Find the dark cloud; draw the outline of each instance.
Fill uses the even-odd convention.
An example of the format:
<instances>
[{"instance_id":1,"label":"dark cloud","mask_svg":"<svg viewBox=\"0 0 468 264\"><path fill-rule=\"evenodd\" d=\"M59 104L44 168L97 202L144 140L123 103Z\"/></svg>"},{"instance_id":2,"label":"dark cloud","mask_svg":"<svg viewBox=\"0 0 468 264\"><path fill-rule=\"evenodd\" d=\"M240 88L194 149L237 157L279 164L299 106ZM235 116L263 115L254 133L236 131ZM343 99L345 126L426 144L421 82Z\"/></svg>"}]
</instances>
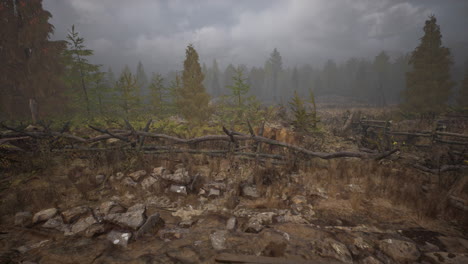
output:
<instances>
[{"instance_id":1,"label":"dark cloud","mask_svg":"<svg viewBox=\"0 0 468 264\"><path fill-rule=\"evenodd\" d=\"M163 1L143 0L44 0L44 7L54 15L51 22L56 28L55 39L64 39L68 28L75 24L91 49L95 50L94 62L119 69L126 63L133 68L140 59L148 70L160 71L164 72L181 68L186 44L193 43L199 52L202 61L209 63L216 57L224 67L227 63L257 65L262 65L273 48L278 48L282 55L286 64L291 66L308 63L314 65L323 63L327 59L345 60L350 57L374 56L382 49L388 50L391 54L406 53L414 49L422 35L422 27L429 14L436 14L442 29L445 45L454 47L455 55L464 56L463 50L468 50L468 35L463 27L468 24L468 1L449 0L445 1L430 0L426 1L372 0L293 0L289 1L273 0L240 1L230 0L167 0Z\"/></svg>"}]
</instances>

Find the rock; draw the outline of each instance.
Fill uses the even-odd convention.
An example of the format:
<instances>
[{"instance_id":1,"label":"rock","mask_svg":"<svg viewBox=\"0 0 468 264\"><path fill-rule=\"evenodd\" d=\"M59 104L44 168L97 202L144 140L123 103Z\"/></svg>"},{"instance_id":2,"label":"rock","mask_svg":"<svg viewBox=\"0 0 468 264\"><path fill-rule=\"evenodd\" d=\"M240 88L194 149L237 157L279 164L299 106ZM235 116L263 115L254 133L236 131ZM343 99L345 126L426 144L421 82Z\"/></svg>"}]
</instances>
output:
<instances>
[{"instance_id":1,"label":"rock","mask_svg":"<svg viewBox=\"0 0 468 264\"><path fill-rule=\"evenodd\" d=\"M94 237L94 236L106 233L108 230L104 224L94 224L90 226L85 230L84 236L90 238Z\"/></svg>"},{"instance_id":2,"label":"rock","mask_svg":"<svg viewBox=\"0 0 468 264\"><path fill-rule=\"evenodd\" d=\"M426 241L425 244L419 247L420 251L427 252L433 252L440 251L439 247L433 244Z\"/></svg>"},{"instance_id":3,"label":"rock","mask_svg":"<svg viewBox=\"0 0 468 264\"><path fill-rule=\"evenodd\" d=\"M170 181L176 184L185 185L189 184L191 182L191 178L188 173L184 168L180 168L175 171L174 174L165 174L161 175L161 177L162 179Z\"/></svg>"},{"instance_id":4,"label":"rock","mask_svg":"<svg viewBox=\"0 0 468 264\"><path fill-rule=\"evenodd\" d=\"M257 222L261 224L262 225L269 225L273 223L273 217L277 214L273 212L261 212L263 213L258 213L251 217L248 221L251 222Z\"/></svg>"},{"instance_id":5,"label":"rock","mask_svg":"<svg viewBox=\"0 0 468 264\"><path fill-rule=\"evenodd\" d=\"M156 226L160 223L164 224L164 221L160 218L160 214L158 213L156 213L147 218L147 219L145 222L138 230L135 234L135 239L137 239L141 237L145 234L150 232L153 231Z\"/></svg>"},{"instance_id":6,"label":"rock","mask_svg":"<svg viewBox=\"0 0 468 264\"><path fill-rule=\"evenodd\" d=\"M177 211L172 213L172 216L179 217L180 217L182 221L188 221L192 220L192 217L199 216L202 214L203 214L203 210L201 210L193 209L189 204L189 206L178 209Z\"/></svg>"},{"instance_id":7,"label":"rock","mask_svg":"<svg viewBox=\"0 0 468 264\"><path fill-rule=\"evenodd\" d=\"M56 216L46 221L42 226L43 228L54 229L58 231L65 232L67 232L69 229L70 228L66 225L65 224L61 216L59 215Z\"/></svg>"},{"instance_id":8,"label":"rock","mask_svg":"<svg viewBox=\"0 0 468 264\"><path fill-rule=\"evenodd\" d=\"M124 178L125 174L124 176L124 173L120 172L117 172L115 178L116 180L120 180Z\"/></svg>"},{"instance_id":9,"label":"rock","mask_svg":"<svg viewBox=\"0 0 468 264\"><path fill-rule=\"evenodd\" d=\"M245 231L247 233L258 233L263 230L263 226L258 222L248 222L246 226Z\"/></svg>"},{"instance_id":10,"label":"rock","mask_svg":"<svg viewBox=\"0 0 468 264\"><path fill-rule=\"evenodd\" d=\"M139 181L141 177L145 176L148 173L144 170L140 170L129 174L128 176L134 180L135 181Z\"/></svg>"},{"instance_id":11,"label":"rock","mask_svg":"<svg viewBox=\"0 0 468 264\"><path fill-rule=\"evenodd\" d=\"M95 177L95 181L97 185L102 184L104 181L106 177L103 175L96 175Z\"/></svg>"},{"instance_id":12,"label":"rock","mask_svg":"<svg viewBox=\"0 0 468 264\"><path fill-rule=\"evenodd\" d=\"M440 263L447 264L457 264L468 263L468 254L460 253L437 252L436 252L433 252L429 253L425 253L422 257L422 259L430 263L434 263L436 264Z\"/></svg>"},{"instance_id":13,"label":"rock","mask_svg":"<svg viewBox=\"0 0 468 264\"><path fill-rule=\"evenodd\" d=\"M24 211L26 212L19 212L15 214L15 218L14 223L15 226L26 227L28 227L32 225L32 217L33 219L31 212Z\"/></svg>"},{"instance_id":14,"label":"rock","mask_svg":"<svg viewBox=\"0 0 468 264\"><path fill-rule=\"evenodd\" d=\"M399 263L411 263L415 261L420 257L420 253L417 248L415 244L410 242L400 240L392 239L387 239L383 240L380 240L378 244L380 250L390 257L395 261Z\"/></svg>"},{"instance_id":15,"label":"rock","mask_svg":"<svg viewBox=\"0 0 468 264\"><path fill-rule=\"evenodd\" d=\"M234 217L230 217L232 218L229 218L226 225L226 229L230 231L231 231L235 230L237 223L237 219Z\"/></svg>"},{"instance_id":16,"label":"rock","mask_svg":"<svg viewBox=\"0 0 468 264\"><path fill-rule=\"evenodd\" d=\"M125 177L122 182L125 186L132 187L136 187L137 185L137 184L133 179L129 177Z\"/></svg>"},{"instance_id":17,"label":"rock","mask_svg":"<svg viewBox=\"0 0 468 264\"><path fill-rule=\"evenodd\" d=\"M153 174L152 172L151 176L156 178L160 177L168 172L167 171L164 167L158 167L153 169Z\"/></svg>"},{"instance_id":18,"label":"rock","mask_svg":"<svg viewBox=\"0 0 468 264\"><path fill-rule=\"evenodd\" d=\"M328 199L328 196L326 192L323 188L319 187L315 188L315 190L311 191L311 195L317 196L323 199Z\"/></svg>"},{"instance_id":19,"label":"rock","mask_svg":"<svg viewBox=\"0 0 468 264\"><path fill-rule=\"evenodd\" d=\"M195 222L194 220L184 220L186 221L181 221L179 224L180 227L183 228L188 228L192 227Z\"/></svg>"},{"instance_id":20,"label":"rock","mask_svg":"<svg viewBox=\"0 0 468 264\"><path fill-rule=\"evenodd\" d=\"M464 253L468 252L468 240L461 238L457 237L453 237L439 236L438 239L446 248L446 251L456 253Z\"/></svg>"},{"instance_id":21,"label":"rock","mask_svg":"<svg viewBox=\"0 0 468 264\"><path fill-rule=\"evenodd\" d=\"M363 259L358 263L365 264L379 264L383 263L372 256L367 256L367 257Z\"/></svg>"},{"instance_id":22,"label":"rock","mask_svg":"<svg viewBox=\"0 0 468 264\"><path fill-rule=\"evenodd\" d=\"M158 232L160 238L167 241L168 239L169 241L172 240L184 238L182 237L189 232L188 229L178 228L171 228L167 229L163 229Z\"/></svg>"},{"instance_id":23,"label":"rock","mask_svg":"<svg viewBox=\"0 0 468 264\"><path fill-rule=\"evenodd\" d=\"M227 188L226 184L222 182L218 182L217 181L213 182L207 183L203 185L203 189L208 190L211 188L216 189L221 191L225 191Z\"/></svg>"},{"instance_id":24,"label":"rock","mask_svg":"<svg viewBox=\"0 0 468 264\"><path fill-rule=\"evenodd\" d=\"M79 218L84 215L90 212L90 210L88 207L84 206L77 206L79 207L74 207L74 208L63 211L61 214L65 223L69 223L67 224L73 223Z\"/></svg>"},{"instance_id":25,"label":"rock","mask_svg":"<svg viewBox=\"0 0 468 264\"><path fill-rule=\"evenodd\" d=\"M175 185L171 185L169 190L172 192L184 195L187 195L187 191L185 186Z\"/></svg>"},{"instance_id":26,"label":"rock","mask_svg":"<svg viewBox=\"0 0 468 264\"><path fill-rule=\"evenodd\" d=\"M125 212L125 208L118 203L114 201L108 201L101 204L98 209L100 215L104 216L111 214L121 213Z\"/></svg>"},{"instance_id":27,"label":"rock","mask_svg":"<svg viewBox=\"0 0 468 264\"><path fill-rule=\"evenodd\" d=\"M212 246L215 250L221 250L225 249L226 237L227 232L223 230L224 231L217 231L210 235L210 239Z\"/></svg>"},{"instance_id":28,"label":"rock","mask_svg":"<svg viewBox=\"0 0 468 264\"><path fill-rule=\"evenodd\" d=\"M291 203L297 205L302 205L307 204L307 198L305 196L299 195L297 195L291 198Z\"/></svg>"},{"instance_id":29,"label":"rock","mask_svg":"<svg viewBox=\"0 0 468 264\"><path fill-rule=\"evenodd\" d=\"M188 264L193 264L200 263L200 260L196 252L191 249L187 247L182 247L184 248L180 248L168 251L166 254L171 258L177 261L177 263Z\"/></svg>"},{"instance_id":30,"label":"rock","mask_svg":"<svg viewBox=\"0 0 468 264\"><path fill-rule=\"evenodd\" d=\"M69 232L64 235L76 235L80 233L85 231L91 226L97 223L96 219L92 216L88 216L80 219L73 225L72 226L70 232Z\"/></svg>"},{"instance_id":31,"label":"rock","mask_svg":"<svg viewBox=\"0 0 468 264\"><path fill-rule=\"evenodd\" d=\"M37 213L33 216L33 221L32 219L33 224L35 224L39 222L47 221L49 219L53 217L57 214L58 210L55 208L51 208L49 209L43 210Z\"/></svg>"},{"instance_id":32,"label":"rock","mask_svg":"<svg viewBox=\"0 0 468 264\"><path fill-rule=\"evenodd\" d=\"M121 246L126 247L131 237L131 233L118 232L113 230L107 236L107 238L112 244Z\"/></svg>"},{"instance_id":33,"label":"rock","mask_svg":"<svg viewBox=\"0 0 468 264\"><path fill-rule=\"evenodd\" d=\"M125 213L108 214L108 215L104 217L104 220L108 221L121 226L135 230L136 230L140 227L145 223L145 219L144 215L145 211L144 209L139 209L141 210L129 211Z\"/></svg>"},{"instance_id":34,"label":"rock","mask_svg":"<svg viewBox=\"0 0 468 264\"><path fill-rule=\"evenodd\" d=\"M39 248L43 246L48 243L49 243L50 240L42 240L44 241L40 241L40 242L28 245L21 246L16 249L19 253L23 254L33 249Z\"/></svg>"},{"instance_id":35,"label":"rock","mask_svg":"<svg viewBox=\"0 0 468 264\"><path fill-rule=\"evenodd\" d=\"M284 220L285 223L302 224L309 224L309 222L300 215L294 215L289 212L282 217L285 217L281 220Z\"/></svg>"},{"instance_id":36,"label":"rock","mask_svg":"<svg viewBox=\"0 0 468 264\"><path fill-rule=\"evenodd\" d=\"M149 189L154 184L159 181L155 178L150 176L151 177L146 177L141 183L142 188L145 190Z\"/></svg>"},{"instance_id":37,"label":"rock","mask_svg":"<svg viewBox=\"0 0 468 264\"><path fill-rule=\"evenodd\" d=\"M146 206L142 203L138 203L136 204L135 204L127 209L127 212L132 212L139 211L143 210L144 211L146 210Z\"/></svg>"},{"instance_id":38,"label":"rock","mask_svg":"<svg viewBox=\"0 0 468 264\"><path fill-rule=\"evenodd\" d=\"M312 243L314 252L318 255L324 257L333 258L340 261L344 263L353 263L353 260L351 254L348 249L345 245L337 241L330 238L326 238L323 240L317 240Z\"/></svg>"},{"instance_id":39,"label":"rock","mask_svg":"<svg viewBox=\"0 0 468 264\"><path fill-rule=\"evenodd\" d=\"M242 194L244 197L251 198L259 198L260 196L258 192L256 187L254 186L246 185L242 187Z\"/></svg>"},{"instance_id":40,"label":"rock","mask_svg":"<svg viewBox=\"0 0 468 264\"><path fill-rule=\"evenodd\" d=\"M208 197L219 197L221 195L220 190L212 188L209 191Z\"/></svg>"}]
</instances>

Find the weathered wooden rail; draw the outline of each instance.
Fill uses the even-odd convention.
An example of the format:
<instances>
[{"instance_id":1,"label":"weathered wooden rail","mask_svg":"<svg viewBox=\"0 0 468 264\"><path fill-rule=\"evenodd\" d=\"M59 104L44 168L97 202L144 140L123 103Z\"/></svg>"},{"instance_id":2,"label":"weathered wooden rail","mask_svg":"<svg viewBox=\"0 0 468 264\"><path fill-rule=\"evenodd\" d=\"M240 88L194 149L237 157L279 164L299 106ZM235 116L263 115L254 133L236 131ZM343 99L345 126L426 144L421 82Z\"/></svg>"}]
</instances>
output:
<instances>
[{"instance_id":1,"label":"weathered wooden rail","mask_svg":"<svg viewBox=\"0 0 468 264\"><path fill-rule=\"evenodd\" d=\"M364 130L365 134L369 128L380 129L383 135L388 136L398 136L417 137L432 138L431 143L448 144L457 145L468 146L468 135L464 134L449 132L445 131L446 127L444 125L437 123L432 131L392 131L392 120L370 120L362 119L354 125L360 125ZM452 140L445 139L443 138L448 136Z\"/></svg>"},{"instance_id":2,"label":"weathered wooden rail","mask_svg":"<svg viewBox=\"0 0 468 264\"><path fill-rule=\"evenodd\" d=\"M28 131L7 126L2 123L2 127L8 130L0 133L0 144L8 144L14 146L16 150L33 152L39 149L22 150L20 145L13 145L12 142L22 141L32 139L47 139L51 142L56 142L60 139L65 139L67 144L60 146L51 147L51 152L84 151L104 151L118 148L129 151L139 151L156 154L171 153L206 154L213 155L238 155L257 159L261 158L283 160L289 159L287 155L258 152L260 143L280 147L289 150L294 156L301 155L305 158L319 158L324 159L347 158L355 158L380 160L398 151L398 148L380 153L357 152L345 151L332 153L318 152L264 137L261 135L255 135L249 123L250 135L229 130L223 127L224 135L209 135L186 139L164 134L157 133L149 131L150 123L142 131L136 130L127 122L127 129L103 129L92 126L88 127L102 134L89 138L71 134L63 130L60 132L47 130L41 131ZM196 145L203 142L218 142L220 141L229 143L227 149L200 149ZM97 148L90 145L97 142L106 141L112 138L117 139L123 143L118 146ZM158 140L158 145L148 145L143 142L150 139ZM246 142L247 144L243 150L240 146L239 142ZM184 149L179 145L185 145Z\"/></svg>"}]
</instances>

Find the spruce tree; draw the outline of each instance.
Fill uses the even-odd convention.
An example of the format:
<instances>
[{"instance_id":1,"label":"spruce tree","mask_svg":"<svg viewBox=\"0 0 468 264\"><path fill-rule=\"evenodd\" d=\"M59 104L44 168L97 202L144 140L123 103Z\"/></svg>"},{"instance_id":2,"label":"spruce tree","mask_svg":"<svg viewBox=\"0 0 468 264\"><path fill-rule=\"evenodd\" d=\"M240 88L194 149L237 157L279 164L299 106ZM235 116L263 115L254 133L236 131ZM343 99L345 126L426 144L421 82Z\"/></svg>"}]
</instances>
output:
<instances>
[{"instance_id":1,"label":"spruce tree","mask_svg":"<svg viewBox=\"0 0 468 264\"><path fill-rule=\"evenodd\" d=\"M425 23L424 29L424 35L421 39L420 45L412 52L409 62L413 69L406 74L406 83L407 87L403 94L404 100L404 108L410 111L422 113L429 113L433 114L443 111L449 98L451 89L455 85L450 76L450 67L453 62L450 54L450 50L442 45L442 37L440 29L435 16L431 15Z\"/></svg>"},{"instance_id":2,"label":"spruce tree","mask_svg":"<svg viewBox=\"0 0 468 264\"><path fill-rule=\"evenodd\" d=\"M221 91L219 77L220 73L217 61L214 58L212 68L212 79L211 88L214 96L216 97L221 95Z\"/></svg>"},{"instance_id":3,"label":"spruce tree","mask_svg":"<svg viewBox=\"0 0 468 264\"><path fill-rule=\"evenodd\" d=\"M65 60L67 68L66 80L70 86L71 90L70 96L75 99L75 107L81 106L84 100L86 107L86 111L89 117L91 108L90 104L89 87L93 81L93 74L99 71L100 66L89 63L86 57L93 55L93 50L87 49L84 43L84 38L79 36L79 32L75 31L75 26L73 25L67 36L67 49L64 53ZM83 93L78 93L80 89ZM80 94L82 96L76 96Z\"/></svg>"},{"instance_id":4,"label":"spruce tree","mask_svg":"<svg viewBox=\"0 0 468 264\"><path fill-rule=\"evenodd\" d=\"M169 95L168 90L165 86L164 84L164 80L161 74L155 73L153 73L151 81L149 86L150 94L150 104L153 112L157 115L161 116L165 113L167 112L167 98Z\"/></svg>"},{"instance_id":5,"label":"spruce tree","mask_svg":"<svg viewBox=\"0 0 468 264\"><path fill-rule=\"evenodd\" d=\"M207 120L210 114L209 111L209 105L210 97L206 92L202 82L204 78L199 61L199 55L191 44L186 48L186 58L184 62L184 69L182 75L182 87L177 90L176 104L179 112L184 118L190 122L194 122L198 123Z\"/></svg>"},{"instance_id":6,"label":"spruce tree","mask_svg":"<svg viewBox=\"0 0 468 264\"><path fill-rule=\"evenodd\" d=\"M243 104L243 97L249 92L250 86L247 84L243 74L243 70L240 66L235 69L235 73L233 77L232 76L233 81L233 85L228 86L228 87L231 91L231 95L234 99L235 100L238 107L241 107Z\"/></svg>"},{"instance_id":7,"label":"spruce tree","mask_svg":"<svg viewBox=\"0 0 468 264\"><path fill-rule=\"evenodd\" d=\"M0 4L0 116L2 111L6 117L10 119L29 117L29 105L32 100L38 105L38 111L44 118L46 114L62 112L65 100L64 93L64 85L60 77L63 72L63 65L60 59L61 54L65 47L65 41L49 41L53 31L53 26L48 22L52 15L42 7L42 0L29 1L23 0L13 0L9 1L3 0Z\"/></svg>"},{"instance_id":8,"label":"spruce tree","mask_svg":"<svg viewBox=\"0 0 468 264\"><path fill-rule=\"evenodd\" d=\"M137 82L139 89L140 89L139 94L142 99L143 100L148 94L148 88L147 90L148 84L148 78L145 72L143 65L141 61L139 61L137 66L136 75Z\"/></svg>"},{"instance_id":9,"label":"spruce tree","mask_svg":"<svg viewBox=\"0 0 468 264\"><path fill-rule=\"evenodd\" d=\"M272 86L270 91L269 92L273 94L273 99L275 102L279 102L280 91L278 86L280 73L282 72L283 68L282 58L279 52L275 47L274 49L270 55L270 57L266 63L265 65L265 69L270 75L271 81L270 79L271 83Z\"/></svg>"},{"instance_id":10,"label":"spruce tree","mask_svg":"<svg viewBox=\"0 0 468 264\"><path fill-rule=\"evenodd\" d=\"M380 54L375 57L374 62L374 69L377 75L377 89L374 93L375 100L378 104L380 106L386 106L385 87L384 88L386 81L387 83L387 77L390 65L389 58L389 56L384 52L386 51L382 51Z\"/></svg>"},{"instance_id":11,"label":"spruce tree","mask_svg":"<svg viewBox=\"0 0 468 264\"><path fill-rule=\"evenodd\" d=\"M468 60L465 64L465 73L463 81L462 81L459 93L457 100L458 105L464 109L467 109L468 111Z\"/></svg>"},{"instance_id":12,"label":"spruce tree","mask_svg":"<svg viewBox=\"0 0 468 264\"><path fill-rule=\"evenodd\" d=\"M124 112L125 118L129 118L131 113L136 111L138 107L140 102L139 97L139 92L140 88L139 88L137 80L134 74L133 75L128 66L126 66L122 72L116 85L117 90L119 94L119 105Z\"/></svg>"}]
</instances>

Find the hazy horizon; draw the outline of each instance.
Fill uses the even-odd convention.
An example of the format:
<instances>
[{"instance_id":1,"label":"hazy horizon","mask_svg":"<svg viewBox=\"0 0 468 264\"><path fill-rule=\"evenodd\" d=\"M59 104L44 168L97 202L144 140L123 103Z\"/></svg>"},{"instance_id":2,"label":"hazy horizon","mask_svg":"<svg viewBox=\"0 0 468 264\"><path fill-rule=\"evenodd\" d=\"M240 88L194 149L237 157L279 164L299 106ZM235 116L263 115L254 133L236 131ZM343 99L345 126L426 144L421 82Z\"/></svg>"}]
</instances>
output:
<instances>
[{"instance_id":1,"label":"hazy horizon","mask_svg":"<svg viewBox=\"0 0 468 264\"><path fill-rule=\"evenodd\" d=\"M200 60L210 66L213 59L217 59L222 69L231 63L235 65L262 66L274 47L280 51L285 67L292 67L307 64L321 67L328 58L341 63L352 57L365 57L371 59L384 49L394 60L396 56L410 52L417 46L423 34L422 28L429 15L436 14L443 36L443 45L451 48L455 61L459 64L467 59L468 37L462 26L468 24L468 1L438 1L434 0L422 1L361 0L357 1L302 0L292 1L267 0L249 1L224 1L220 0L186 1L179 0L167 1L138 0L134 1L54 0L44 0L44 8L52 13L53 17L49 22L55 26L54 39L65 39L68 30L74 24L86 41L86 45L96 53L90 61L104 65L103 70L111 65L117 73L126 63L134 70L139 60L143 63L147 72L155 71L163 73L181 69L187 45L192 42L200 55Z\"/></svg>"}]
</instances>

